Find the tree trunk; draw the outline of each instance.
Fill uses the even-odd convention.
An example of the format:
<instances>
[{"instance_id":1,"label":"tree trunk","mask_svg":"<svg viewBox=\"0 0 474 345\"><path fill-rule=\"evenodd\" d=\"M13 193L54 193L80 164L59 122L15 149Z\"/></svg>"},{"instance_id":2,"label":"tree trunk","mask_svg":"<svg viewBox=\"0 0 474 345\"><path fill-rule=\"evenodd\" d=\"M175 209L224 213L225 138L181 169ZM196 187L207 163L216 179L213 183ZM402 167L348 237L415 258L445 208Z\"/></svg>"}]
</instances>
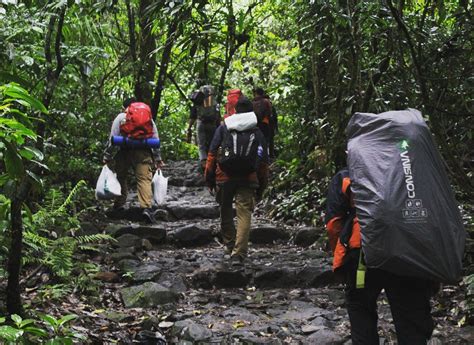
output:
<instances>
[{"instance_id":1,"label":"tree trunk","mask_svg":"<svg viewBox=\"0 0 474 345\"><path fill-rule=\"evenodd\" d=\"M150 104L152 97L152 93L153 89L150 83L154 81L156 67L156 60L154 52L156 48L156 42L155 37L152 32L152 17L146 13L148 7L152 4L153 0L141 0L139 8L139 23L140 29L139 52L138 66L135 78L135 97L140 101ZM132 50L132 42L135 46L135 35L130 29L130 41ZM133 12L131 12L130 21L129 27L134 23ZM132 51L132 56L137 53Z\"/></svg>"},{"instance_id":2,"label":"tree trunk","mask_svg":"<svg viewBox=\"0 0 474 345\"><path fill-rule=\"evenodd\" d=\"M170 23L167 32L167 38L166 42L161 59L160 67L158 75L153 99L151 103L151 107L153 116L153 119L156 119L159 108L161 101L162 92L164 88L166 80L167 71L171 56L171 53L175 38L175 34L177 30L178 25L178 21L177 19Z\"/></svg>"},{"instance_id":3,"label":"tree trunk","mask_svg":"<svg viewBox=\"0 0 474 345\"><path fill-rule=\"evenodd\" d=\"M22 252L22 237L23 225L21 211L24 202L29 194L31 185L26 176L21 182L18 188L16 195L11 202L11 207L10 211L11 219L11 225L10 230L11 242L9 252L7 268L8 278L7 289L6 293L7 297L7 310L10 315L15 314L22 315L23 311L21 299L20 279Z\"/></svg>"}]
</instances>

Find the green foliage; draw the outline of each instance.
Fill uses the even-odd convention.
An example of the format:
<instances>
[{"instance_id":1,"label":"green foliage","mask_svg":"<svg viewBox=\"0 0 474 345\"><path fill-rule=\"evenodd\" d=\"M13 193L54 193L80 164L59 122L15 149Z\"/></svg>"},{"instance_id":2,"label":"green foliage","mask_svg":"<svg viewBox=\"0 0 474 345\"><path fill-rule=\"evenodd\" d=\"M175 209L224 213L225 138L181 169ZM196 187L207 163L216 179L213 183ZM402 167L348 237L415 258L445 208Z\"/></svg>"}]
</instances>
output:
<instances>
[{"instance_id":1,"label":"green foliage","mask_svg":"<svg viewBox=\"0 0 474 345\"><path fill-rule=\"evenodd\" d=\"M26 177L37 183L41 184L41 179L25 164L28 162L38 166L45 167L41 162L43 159L43 154L30 144L36 142L37 136L33 130L32 120L35 118L26 115L20 108L46 113L44 106L24 89L13 83L4 85L0 85L0 161L5 168L5 172L0 177L0 187L8 183L13 184L18 183L22 178Z\"/></svg>"},{"instance_id":2,"label":"green foliage","mask_svg":"<svg viewBox=\"0 0 474 345\"><path fill-rule=\"evenodd\" d=\"M82 251L98 250L94 245L101 242L112 240L111 236L105 234L75 235L80 228L79 213L75 211L74 202L79 195L81 190L85 188L85 181L80 181L70 192L66 197L59 190L51 188L45 198L43 206L39 206L38 211L25 220L24 244L26 249L23 259L24 264L38 264L47 267L52 274L63 283L51 288L52 292L43 294L46 297L58 298L69 292L73 288L85 292L97 292L97 286L90 283L92 275L98 271L96 265L84 263L76 259L76 255Z\"/></svg>"},{"instance_id":3,"label":"green foliage","mask_svg":"<svg viewBox=\"0 0 474 345\"><path fill-rule=\"evenodd\" d=\"M71 321L75 320L78 316L72 314L64 316L58 319L50 315L40 315L39 320L27 319L23 319L14 313L11 317L12 325L0 325L0 340L4 344L8 345L19 344L32 344L59 345L71 344L75 343L79 340L86 340L85 336L73 330L70 325ZM0 317L0 324L4 324L7 319Z\"/></svg>"}]
</instances>

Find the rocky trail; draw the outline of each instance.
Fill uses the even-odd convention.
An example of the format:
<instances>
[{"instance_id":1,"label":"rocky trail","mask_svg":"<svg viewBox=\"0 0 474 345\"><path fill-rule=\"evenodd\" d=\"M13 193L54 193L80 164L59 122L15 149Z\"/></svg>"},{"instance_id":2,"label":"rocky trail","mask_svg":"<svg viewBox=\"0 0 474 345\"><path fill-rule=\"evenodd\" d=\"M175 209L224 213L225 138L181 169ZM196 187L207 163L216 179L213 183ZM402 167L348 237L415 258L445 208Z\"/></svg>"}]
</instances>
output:
<instances>
[{"instance_id":1,"label":"rocky trail","mask_svg":"<svg viewBox=\"0 0 474 345\"><path fill-rule=\"evenodd\" d=\"M99 301L88 302L73 293L64 304L62 312L72 312L80 316L76 329L88 335L89 343L100 344L351 344L348 318L344 304L343 286L333 281L329 254L324 249L323 229L288 227L257 215L252 222L249 258L244 266L233 266L224 254L223 247L219 241L219 224L217 204L202 183L195 164L191 162L177 162L168 164L163 174L169 177L169 193L166 204L155 212L156 224L151 225L143 223L136 202L136 195L130 195L130 207L122 213L108 212L106 217L92 217L82 224L82 232L86 234L105 232L115 237L117 241L102 248L102 252L90 259L100 264L101 270L94 278L103 281ZM457 327L460 316L452 310L459 308L458 301L463 300L464 291L458 287L445 287L434 302L434 313L438 325L430 344L474 344L473 327ZM385 298L381 298L379 304L381 344L396 344L389 307Z\"/></svg>"}]
</instances>

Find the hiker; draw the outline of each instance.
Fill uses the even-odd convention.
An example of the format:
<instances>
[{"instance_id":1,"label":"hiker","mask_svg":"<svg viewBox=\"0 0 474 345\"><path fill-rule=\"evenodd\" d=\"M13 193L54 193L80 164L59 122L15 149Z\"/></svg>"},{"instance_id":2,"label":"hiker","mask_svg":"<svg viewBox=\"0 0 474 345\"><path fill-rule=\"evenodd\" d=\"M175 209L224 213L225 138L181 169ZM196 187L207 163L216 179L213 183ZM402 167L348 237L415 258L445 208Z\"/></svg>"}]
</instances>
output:
<instances>
[{"instance_id":1,"label":"hiker","mask_svg":"<svg viewBox=\"0 0 474 345\"><path fill-rule=\"evenodd\" d=\"M265 94L265 98L270 102L271 108L271 115L269 123L269 132L270 130L269 137L268 147L269 149L269 156L271 160L275 159L276 155L275 151L274 138L275 136L278 132L278 117L277 112L273 104L270 99L269 95Z\"/></svg>"},{"instance_id":2,"label":"hiker","mask_svg":"<svg viewBox=\"0 0 474 345\"><path fill-rule=\"evenodd\" d=\"M243 263L247 255L251 217L255 204L255 199L260 200L268 181L268 159L266 143L261 132L257 126L257 121L252 102L244 96L239 98L236 107L236 113L226 118L223 123L216 131L208 156L205 173L205 178L211 193L216 195L216 199L220 206L221 231L226 253L231 255L231 260L233 264ZM233 219L233 204L235 198L237 221L237 227L235 227Z\"/></svg>"},{"instance_id":3,"label":"hiker","mask_svg":"<svg viewBox=\"0 0 474 345\"><path fill-rule=\"evenodd\" d=\"M265 138L268 144L271 139L270 121L272 114L272 106L269 100L265 96L265 91L261 88L255 88L253 91L254 98L252 102L253 103L254 111L257 117L258 121L258 126Z\"/></svg>"},{"instance_id":4,"label":"hiker","mask_svg":"<svg viewBox=\"0 0 474 345\"><path fill-rule=\"evenodd\" d=\"M137 182L138 198L145 221L150 222L154 222L152 207L152 176L153 168L161 169L163 163L161 157L159 148L132 148L122 147L116 152L117 146L112 146L112 136L124 136L135 139L150 138L158 138L158 132L155 124L152 118L150 107L144 103L136 102L136 98L128 98L123 103L123 110L114 120L112 125L108 144L103 157L104 164L113 165L117 174L117 178L121 186L121 196L116 199L112 209L117 210L124 210L126 202L128 190L127 175L131 166L134 170L135 175ZM130 117L142 122L139 128L134 126L128 118Z\"/></svg>"},{"instance_id":5,"label":"hiker","mask_svg":"<svg viewBox=\"0 0 474 345\"><path fill-rule=\"evenodd\" d=\"M344 168L335 175L330 183L327 199L325 222L329 237L329 243L334 255L333 262L333 269L337 277L341 278L346 284L345 292L347 308L351 325L352 344L356 345L363 344L372 345L379 344L379 338L377 328L377 298L384 288L390 305L399 345L408 345L426 344L432 333L434 325L430 312L430 298L435 287L433 282L421 278L396 275L384 270L373 268L367 268L365 275L365 286L357 289L356 282L356 276L359 264L361 243L361 236L359 223L356 215L348 169Z\"/></svg>"},{"instance_id":6,"label":"hiker","mask_svg":"<svg viewBox=\"0 0 474 345\"><path fill-rule=\"evenodd\" d=\"M207 154L215 131L220 123L220 113L216 101L214 93L214 88L210 85L205 85L191 95L191 99L193 102L193 106L191 107L190 116L187 133L187 142L191 142L193 125L197 122L197 139L199 150L199 158L202 171L204 171L207 158Z\"/></svg>"}]
</instances>

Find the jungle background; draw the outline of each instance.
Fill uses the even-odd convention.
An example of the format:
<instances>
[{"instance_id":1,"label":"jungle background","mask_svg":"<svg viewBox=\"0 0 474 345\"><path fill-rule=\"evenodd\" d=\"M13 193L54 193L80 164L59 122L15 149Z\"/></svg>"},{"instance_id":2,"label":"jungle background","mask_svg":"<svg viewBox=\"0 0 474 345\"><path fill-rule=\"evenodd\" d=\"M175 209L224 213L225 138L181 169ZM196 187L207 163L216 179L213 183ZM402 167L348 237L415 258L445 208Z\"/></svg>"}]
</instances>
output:
<instances>
[{"instance_id":1,"label":"jungle background","mask_svg":"<svg viewBox=\"0 0 474 345\"><path fill-rule=\"evenodd\" d=\"M55 277L56 284L42 286L43 296L68 293L74 287L91 288L86 277L95 270L92 264L75 260L75 255L106 239L107 235L79 236L75 235L81 213L94 206L93 189L102 165L102 154L113 118L120 112L123 99L132 96L151 104L162 142L162 154L165 161L197 159L197 147L185 141L190 105L189 94L204 83L216 86L219 102L223 104L227 88L239 88L250 97L253 87L264 87L279 114L279 131L276 137L277 158L272 165L272 181L262 206L269 217L292 224L306 224L323 228L321 217L328 182L333 173L345 164L345 127L353 112L378 112L409 108L419 109L427 121L443 157L458 200L462 205L466 227L472 239L473 178L474 64L474 6L471 1L409 0L366 1L362 0L156 0L64 0L34 1L0 0L0 263L0 285L5 304L0 303L0 315L22 314L23 308L18 291L24 291L23 276L38 267L47 267ZM472 323L474 290L472 240L468 240L466 263L467 304L462 325ZM33 325L19 318L14 326L3 326L2 332L12 334ZM60 321L46 317L46 323L57 330ZM38 327L36 336L44 335L45 331Z\"/></svg>"}]
</instances>

